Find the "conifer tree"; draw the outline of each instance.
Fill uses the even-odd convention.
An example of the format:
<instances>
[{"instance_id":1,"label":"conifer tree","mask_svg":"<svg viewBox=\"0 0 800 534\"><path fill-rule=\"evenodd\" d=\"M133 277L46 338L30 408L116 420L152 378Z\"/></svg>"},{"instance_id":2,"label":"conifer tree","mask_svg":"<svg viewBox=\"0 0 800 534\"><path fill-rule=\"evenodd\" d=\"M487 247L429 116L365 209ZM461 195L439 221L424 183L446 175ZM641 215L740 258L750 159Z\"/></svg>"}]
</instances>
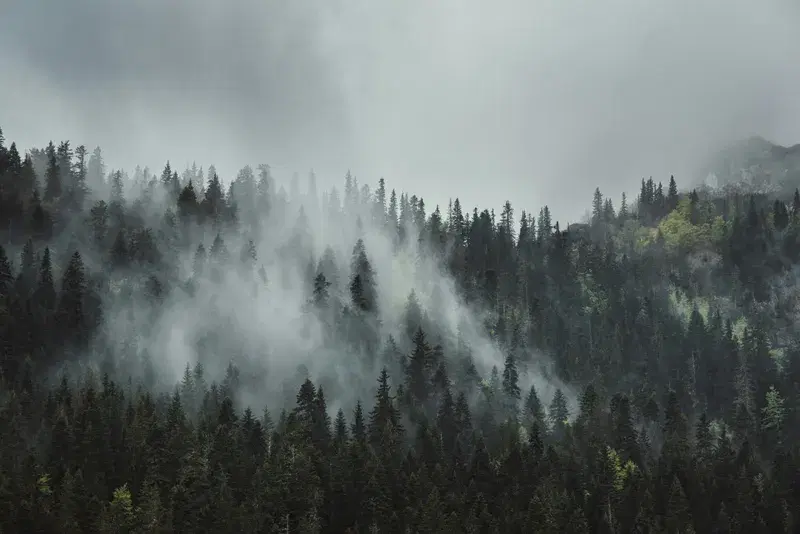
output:
<instances>
[{"instance_id":1,"label":"conifer tree","mask_svg":"<svg viewBox=\"0 0 800 534\"><path fill-rule=\"evenodd\" d=\"M128 266L130 255L127 241L124 230L121 229L118 233L111 248L110 255L110 261L113 268L123 268Z\"/></svg>"},{"instance_id":2,"label":"conifer tree","mask_svg":"<svg viewBox=\"0 0 800 534\"><path fill-rule=\"evenodd\" d=\"M46 202L53 202L61 197L62 191L61 173L58 166L56 149L51 141L46 150L47 158L47 169L45 175L45 188L43 200Z\"/></svg>"},{"instance_id":3,"label":"conifer tree","mask_svg":"<svg viewBox=\"0 0 800 534\"><path fill-rule=\"evenodd\" d=\"M549 408L549 417L550 423L554 431L558 433L562 432L568 422L569 412L567 405L567 401L565 396L559 387L555 392Z\"/></svg>"},{"instance_id":4,"label":"conifer tree","mask_svg":"<svg viewBox=\"0 0 800 534\"><path fill-rule=\"evenodd\" d=\"M57 314L63 337L66 341L81 345L88 341L88 336L84 304L84 299L86 291L86 279L83 262L80 253L76 251L72 256L63 274Z\"/></svg>"},{"instance_id":5,"label":"conifer tree","mask_svg":"<svg viewBox=\"0 0 800 534\"><path fill-rule=\"evenodd\" d=\"M0 245L0 302L5 302L9 297L13 288L14 278L11 264L6 252L2 245Z\"/></svg>"},{"instance_id":6,"label":"conifer tree","mask_svg":"<svg viewBox=\"0 0 800 534\"><path fill-rule=\"evenodd\" d=\"M602 221L604 217L604 207L603 202L604 198L599 188L596 188L594 194L592 204L592 221L596 223Z\"/></svg>"},{"instance_id":7,"label":"conifer tree","mask_svg":"<svg viewBox=\"0 0 800 534\"><path fill-rule=\"evenodd\" d=\"M366 430L363 412L363 408L361 402L357 401L354 413L353 422L351 428L351 434L356 443L366 443Z\"/></svg>"},{"instance_id":8,"label":"conifer tree","mask_svg":"<svg viewBox=\"0 0 800 534\"><path fill-rule=\"evenodd\" d=\"M381 445L381 441L385 431L388 427L395 440L402 434L402 427L400 421L400 414L395 406L392 398L390 392L389 378L387 369L383 368L378 379L378 388L375 397L375 403L373 408L369 415L369 422L368 429L371 443L378 449Z\"/></svg>"},{"instance_id":9,"label":"conifer tree","mask_svg":"<svg viewBox=\"0 0 800 534\"><path fill-rule=\"evenodd\" d=\"M521 392L519 386L519 375L513 355L509 354L506 358L503 372L502 383L502 388L505 399L507 413L515 417L518 413L518 408Z\"/></svg>"},{"instance_id":10,"label":"conifer tree","mask_svg":"<svg viewBox=\"0 0 800 534\"><path fill-rule=\"evenodd\" d=\"M428 375L430 367L430 357L431 349L427 342L425 334L419 327L413 339L413 349L409 357L406 370L405 385L405 390L408 394L411 405L422 409L427 403L429 392L428 379Z\"/></svg>"},{"instance_id":11,"label":"conifer tree","mask_svg":"<svg viewBox=\"0 0 800 534\"><path fill-rule=\"evenodd\" d=\"M48 314L54 310L56 302L56 294L53 277L51 256L49 247L45 247L39 271L38 284L35 293L36 300L43 313Z\"/></svg>"},{"instance_id":12,"label":"conifer tree","mask_svg":"<svg viewBox=\"0 0 800 534\"><path fill-rule=\"evenodd\" d=\"M528 424L533 423L537 423L542 429L545 428L546 421L543 404L542 405L534 384L532 384L526 397L525 402L525 414Z\"/></svg>"},{"instance_id":13,"label":"conifer tree","mask_svg":"<svg viewBox=\"0 0 800 534\"><path fill-rule=\"evenodd\" d=\"M359 239L354 248L352 257L350 291L352 301L356 309L364 313L375 313L377 310L377 298L374 274L370 261L367 257L364 245L363 240Z\"/></svg>"}]
</instances>

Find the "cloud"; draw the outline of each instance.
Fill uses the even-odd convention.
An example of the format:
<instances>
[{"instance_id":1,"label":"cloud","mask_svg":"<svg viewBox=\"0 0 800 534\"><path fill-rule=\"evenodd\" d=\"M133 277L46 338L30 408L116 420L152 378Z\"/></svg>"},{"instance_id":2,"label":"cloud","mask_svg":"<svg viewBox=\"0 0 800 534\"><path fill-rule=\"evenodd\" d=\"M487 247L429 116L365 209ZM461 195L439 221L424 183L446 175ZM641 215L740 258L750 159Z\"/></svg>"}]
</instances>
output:
<instances>
[{"instance_id":1,"label":"cloud","mask_svg":"<svg viewBox=\"0 0 800 534\"><path fill-rule=\"evenodd\" d=\"M159 167L165 162L215 164L228 180L242 164L265 161L288 170L316 168L323 183L339 182L347 167L369 184L384 175L392 186L422 194L432 206L458 194L465 203L498 208L507 197L519 208L536 210L546 202L560 219L581 217L596 185L615 198L622 189L635 190L641 176L685 176L711 149L754 133L785 144L800 141L800 72L785 58L800 47L800 6L789 0L634 1L540 0L401 2L278 0L213 2L193 0L123 2L92 0L57 2L28 0L4 6L0 22L0 68L5 74L0 89L0 125L24 146L44 144L51 137L104 146L111 161L129 168L138 163Z\"/></svg>"}]
</instances>

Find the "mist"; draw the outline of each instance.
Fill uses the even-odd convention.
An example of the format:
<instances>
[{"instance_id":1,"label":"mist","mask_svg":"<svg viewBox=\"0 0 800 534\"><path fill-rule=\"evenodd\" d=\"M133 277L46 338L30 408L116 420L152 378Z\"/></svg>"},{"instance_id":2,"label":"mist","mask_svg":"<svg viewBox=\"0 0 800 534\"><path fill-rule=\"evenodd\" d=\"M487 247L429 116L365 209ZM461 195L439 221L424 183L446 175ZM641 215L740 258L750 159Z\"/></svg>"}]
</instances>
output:
<instances>
[{"instance_id":1,"label":"mist","mask_svg":"<svg viewBox=\"0 0 800 534\"><path fill-rule=\"evenodd\" d=\"M87 146L102 145L111 167L131 169L138 163L160 169L168 158L179 168L194 161L216 164L223 181L230 182L244 161L265 161L286 173L314 168L323 187L339 184L347 168L371 185L380 177L423 196L431 207L458 195L466 206L499 207L509 197L529 210L548 203L557 219L571 221L584 215L572 191L590 191L597 186L616 198L622 190L634 191L641 177L688 176L719 146L756 134L787 145L800 139L800 76L785 59L787 51L800 48L798 5L788 0L645 3L622 0L601 3L510 0L492 5L471 1L381 3L341 0L320 4L304 1L232 2L108 2L77 0L66 4L30 0L6 3L0 22L0 65L7 81L0 85L0 120L7 135L25 146L38 146L48 137L81 139Z\"/></svg>"},{"instance_id":2,"label":"mist","mask_svg":"<svg viewBox=\"0 0 800 534\"><path fill-rule=\"evenodd\" d=\"M298 385L308 378L325 389L332 415L341 407L349 414L359 400L368 404L374 395L379 373L386 368L396 391L408 380L406 361L417 347L417 330L425 332L430 374L441 364L460 391L472 391L471 403L478 402L482 386L496 392L508 353L515 354L522 392L533 386L546 401L560 388L574 412L576 391L553 376L549 354L520 345L510 346L505 335L493 336L499 310L479 299L465 300L465 291L448 271L449 258L458 256L459 233L444 240L444 221L456 221L450 213L428 212L417 196L392 189L382 181L373 188L348 174L342 187L319 191L313 171L302 182L295 173L284 182L266 165L243 166L224 192L213 166L186 168L181 174L167 167L160 175L140 166L130 171L105 169L101 151L95 151L82 168L60 163L67 199L73 199L83 174L88 193L79 212L60 209L55 221L62 229L46 242L53 265L53 279L62 280L72 255L79 252L86 269L87 303L98 299L102 310L92 339L83 350L67 345L50 370L51 381L89 368L168 394L186 375L202 368L205 380L228 384L230 395L242 405L276 410L293 405ZM24 283L28 252L34 264L42 264L45 244L39 237L29 242L12 232L4 244L7 256L20 263L20 284ZM51 190L50 170L41 170L33 202ZM45 153L33 151L31 165L35 171ZM68 144L61 143L57 152L70 159ZM514 322L524 331L527 319L519 315Z\"/></svg>"},{"instance_id":3,"label":"mist","mask_svg":"<svg viewBox=\"0 0 800 534\"><path fill-rule=\"evenodd\" d=\"M125 184L124 203L145 216L145 222L177 249L158 251L164 258L170 255L179 267L154 300L147 270L133 266L114 279L120 287L104 305L103 338L121 340L114 366L140 378L148 367L157 377L155 386L169 390L182 379L186 366L203 365L207 379L223 380L229 363L241 372L240 403L253 406L292 406L299 382L307 377L324 386L332 414L340 407L350 413L358 400L368 403L374 393L377 376L384 367L390 370L394 388L404 382L403 359L414 349L413 335L419 326L425 330L430 347L441 346L449 371L456 377L466 362L473 363L484 381L504 366L505 352L486 332L486 321L495 321L495 311L477 303L466 303L440 257L419 237L422 229L401 213L398 223L405 238L400 244L391 221L391 210L377 212L379 193L353 179L350 186L318 193L313 172L302 189L296 176L284 185L263 165L255 172L249 165L239 171L228 196L238 210L235 226L171 225L162 214L171 212L168 197L152 175L149 184L141 171ZM574 413L577 392L547 372L552 363L546 353L530 349L518 354L521 389L527 392L532 383L547 402L558 387L565 393ZM361 314L352 302L355 246L361 240L376 283L376 314ZM315 305L314 277L324 273L329 297L324 304ZM409 299L418 303L419 312L409 315ZM89 257L89 262L101 268L108 260ZM192 183L203 182L199 175L184 174ZM198 260L197 246L203 245L206 259ZM122 297L126 287L134 297ZM271 197L268 206L258 203Z\"/></svg>"}]
</instances>

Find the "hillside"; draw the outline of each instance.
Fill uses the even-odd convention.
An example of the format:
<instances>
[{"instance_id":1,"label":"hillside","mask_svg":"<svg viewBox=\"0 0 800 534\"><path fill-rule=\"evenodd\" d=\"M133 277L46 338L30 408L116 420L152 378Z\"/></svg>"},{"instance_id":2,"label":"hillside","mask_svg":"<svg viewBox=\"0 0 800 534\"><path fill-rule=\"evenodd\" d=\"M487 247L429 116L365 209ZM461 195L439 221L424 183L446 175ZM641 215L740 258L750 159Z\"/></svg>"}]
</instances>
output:
<instances>
[{"instance_id":1,"label":"hillside","mask_svg":"<svg viewBox=\"0 0 800 534\"><path fill-rule=\"evenodd\" d=\"M743 188L749 192L775 193L782 196L791 195L800 184L800 144L789 147L777 145L759 137L752 137L728 147L713 156L708 164L698 174L700 179L713 186Z\"/></svg>"},{"instance_id":2,"label":"hillside","mask_svg":"<svg viewBox=\"0 0 800 534\"><path fill-rule=\"evenodd\" d=\"M498 210L462 206L455 190L449 206L430 206L412 192L397 191L382 179L369 186L348 171L341 190L319 191L313 172L305 183L278 184L267 165L243 166L226 192L214 168L107 170L102 152L64 142L25 150L0 136L0 463L0 532L742 532L795 532L800 520L800 341L796 324L800 316L800 191L784 198L783 191L681 190L677 179L642 181L639 198L614 201L599 190L584 192L593 212L589 223L561 229L547 206L503 206ZM742 152L729 153L730 167L756 167L786 188L800 151L751 140Z\"/></svg>"}]
</instances>

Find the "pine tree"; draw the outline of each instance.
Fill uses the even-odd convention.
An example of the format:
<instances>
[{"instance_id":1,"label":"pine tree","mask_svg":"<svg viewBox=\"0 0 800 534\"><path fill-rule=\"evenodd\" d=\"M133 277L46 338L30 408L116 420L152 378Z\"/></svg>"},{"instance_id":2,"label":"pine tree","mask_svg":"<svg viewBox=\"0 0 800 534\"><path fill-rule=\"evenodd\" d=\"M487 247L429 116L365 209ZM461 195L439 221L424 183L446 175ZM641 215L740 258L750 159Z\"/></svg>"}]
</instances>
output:
<instances>
[{"instance_id":1,"label":"pine tree","mask_svg":"<svg viewBox=\"0 0 800 534\"><path fill-rule=\"evenodd\" d=\"M35 255L33 243L29 238L23 246L20 256L20 270L17 279L18 292L23 295L27 295L29 291L33 290L37 274L36 275Z\"/></svg>"},{"instance_id":2,"label":"pine tree","mask_svg":"<svg viewBox=\"0 0 800 534\"><path fill-rule=\"evenodd\" d=\"M173 174L169 161L167 161L161 175L160 179L163 187L169 190L171 186Z\"/></svg>"},{"instance_id":3,"label":"pine tree","mask_svg":"<svg viewBox=\"0 0 800 534\"><path fill-rule=\"evenodd\" d=\"M676 208L678 204L678 195L677 186L673 175L672 177L671 175L668 187L668 191L666 201L667 205L667 209L670 211Z\"/></svg>"},{"instance_id":4,"label":"pine tree","mask_svg":"<svg viewBox=\"0 0 800 534\"><path fill-rule=\"evenodd\" d=\"M629 211L626 194L623 192L622 194L619 212L617 217L622 221L626 220L629 216Z\"/></svg>"},{"instance_id":5,"label":"pine tree","mask_svg":"<svg viewBox=\"0 0 800 534\"><path fill-rule=\"evenodd\" d=\"M606 222L613 222L616 217L614 206L611 198L605 198L603 205L602 219Z\"/></svg>"},{"instance_id":6,"label":"pine tree","mask_svg":"<svg viewBox=\"0 0 800 534\"><path fill-rule=\"evenodd\" d=\"M193 265L193 277L196 279L202 277L204 273L207 259L205 248L201 242L197 248L194 256Z\"/></svg>"},{"instance_id":7,"label":"pine tree","mask_svg":"<svg viewBox=\"0 0 800 534\"><path fill-rule=\"evenodd\" d=\"M110 251L110 262L112 267L117 268L123 268L128 266L130 257L130 254L124 230L121 229L117 234Z\"/></svg>"},{"instance_id":8,"label":"pine tree","mask_svg":"<svg viewBox=\"0 0 800 534\"><path fill-rule=\"evenodd\" d=\"M158 486L153 481L149 480L145 483L139 499L139 520L143 530L147 532L155 533L168 532L164 526L165 518L165 512L162 504Z\"/></svg>"},{"instance_id":9,"label":"pine tree","mask_svg":"<svg viewBox=\"0 0 800 534\"><path fill-rule=\"evenodd\" d=\"M550 236L552 231L551 215L548 206L544 206L540 211L538 222L536 226L537 228L537 241L540 243L545 243Z\"/></svg>"},{"instance_id":10,"label":"pine tree","mask_svg":"<svg viewBox=\"0 0 800 534\"><path fill-rule=\"evenodd\" d=\"M510 202L511 201L506 201L501 214L500 227L504 240L505 239L512 243L516 240L516 229L514 221L514 211Z\"/></svg>"},{"instance_id":11,"label":"pine tree","mask_svg":"<svg viewBox=\"0 0 800 534\"><path fill-rule=\"evenodd\" d=\"M83 211L85 199L89 191L87 184L87 150L84 145L80 145L75 150L75 162L71 173L72 181L68 192L69 196L69 206L72 211L79 213Z\"/></svg>"},{"instance_id":12,"label":"pine tree","mask_svg":"<svg viewBox=\"0 0 800 534\"><path fill-rule=\"evenodd\" d=\"M677 534L683 532L687 532L687 527L690 527L690 506L686 495L677 477L673 476L669 489L668 499L665 505L666 510L664 518L664 527L667 532Z\"/></svg>"},{"instance_id":13,"label":"pine tree","mask_svg":"<svg viewBox=\"0 0 800 534\"><path fill-rule=\"evenodd\" d=\"M519 386L519 375L513 355L509 354L506 358L502 378L502 388L505 398L507 413L516 418L521 392Z\"/></svg>"},{"instance_id":14,"label":"pine tree","mask_svg":"<svg viewBox=\"0 0 800 534\"><path fill-rule=\"evenodd\" d=\"M684 461L688 452L688 430L686 417L681 410L676 391L672 390L668 394L665 408L663 432L664 438L664 445L662 449L662 456L672 463L680 463Z\"/></svg>"},{"instance_id":15,"label":"pine tree","mask_svg":"<svg viewBox=\"0 0 800 534\"><path fill-rule=\"evenodd\" d=\"M58 494L58 509L57 514L58 522L60 527L59 531L68 534L77 534L82 531L77 519L78 513L78 507L76 491L76 484L72 473L67 470L61 482Z\"/></svg>"},{"instance_id":16,"label":"pine tree","mask_svg":"<svg viewBox=\"0 0 800 534\"><path fill-rule=\"evenodd\" d=\"M138 524L138 510L134 508L131 493L126 484L114 491L112 501L104 508L103 513L100 519L99 530L102 532L118 532L122 533L131 532L135 530Z\"/></svg>"},{"instance_id":17,"label":"pine tree","mask_svg":"<svg viewBox=\"0 0 800 534\"><path fill-rule=\"evenodd\" d=\"M416 295L416 292L412 289L408 296L405 308L404 314L405 330L409 340L413 340L419 329L422 328L423 312Z\"/></svg>"},{"instance_id":18,"label":"pine tree","mask_svg":"<svg viewBox=\"0 0 800 534\"><path fill-rule=\"evenodd\" d=\"M61 173L58 164L56 150L52 142L50 142L46 150L47 158L47 169L45 175L45 190L43 200L46 202L52 202L59 199L62 194L62 190Z\"/></svg>"},{"instance_id":19,"label":"pine tree","mask_svg":"<svg viewBox=\"0 0 800 534\"><path fill-rule=\"evenodd\" d=\"M597 223L603 220L604 209L603 200L603 196L599 188L596 188L594 194L592 204L592 222Z\"/></svg>"},{"instance_id":20,"label":"pine tree","mask_svg":"<svg viewBox=\"0 0 800 534\"><path fill-rule=\"evenodd\" d=\"M528 426L532 423L537 423L544 430L546 422L545 414L543 405L542 405L536 390L535 385L532 384L525 401L525 413Z\"/></svg>"},{"instance_id":21,"label":"pine tree","mask_svg":"<svg viewBox=\"0 0 800 534\"><path fill-rule=\"evenodd\" d=\"M190 179L187 185L182 190L177 199L178 209L178 215L182 220L186 221L197 214L198 204L197 195L193 185L193 180Z\"/></svg>"},{"instance_id":22,"label":"pine tree","mask_svg":"<svg viewBox=\"0 0 800 534\"><path fill-rule=\"evenodd\" d=\"M14 282L13 270L9 259L4 248L0 244L0 303L5 303L11 294Z\"/></svg>"},{"instance_id":23,"label":"pine tree","mask_svg":"<svg viewBox=\"0 0 800 534\"><path fill-rule=\"evenodd\" d=\"M377 298L374 274L371 264L366 254L363 240L359 239L354 248L352 257L350 291L352 301L356 309L364 313L373 313L377 312Z\"/></svg>"},{"instance_id":24,"label":"pine tree","mask_svg":"<svg viewBox=\"0 0 800 534\"><path fill-rule=\"evenodd\" d=\"M703 460L709 459L713 450L713 438L711 434L710 425L706 414L704 411L698 420L696 427L695 436L696 448L698 456Z\"/></svg>"},{"instance_id":25,"label":"pine tree","mask_svg":"<svg viewBox=\"0 0 800 534\"><path fill-rule=\"evenodd\" d=\"M5 138L1 128L0 129L0 175L4 173L7 169L7 156L8 158L7 150L5 146Z\"/></svg>"},{"instance_id":26,"label":"pine tree","mask_svg":"<svg viewBox=\"0 0 800 534\"><path fill-rule=\"evenodd\" d=\"M54 283L52 267L51 256L49 247L45 247L39 271L38 284L35 293L36 300L41 310L47 315L55 309L56 299L56 293Z\"/></svg>"},{"instance_id":27,"label":"pine tree","mask_svg":"<svg viewBox=\"0 0 800 534\"><path fill-rule=\"evenodd\" d=\"M419 327L413 339L413 349L409 357L406 370L405 385L405 390L408 394L411 405L420 408L424 407L427 403L429 392L428 379L428 375L430 367L430 357L431 349L427 342L425 334Z\"/></svg>"},{"instance_id":28,"label":"pine tree","mask_svg":"<svg viewBox=\"0 0 800 534\"><path fill-rule=\"evenodd\" d=\"M228 251L224 241L219 231L216 235L209 253L210 258L214 260L220 264L224 264L228 258Z\"/></svg>"},{"instance_id":29,"label":"pine tree","mask_svg":"<svg viewBox=\"0 0 800 534\"><path fill-rule=\"evenodd\" d=\"M109 204L117 211L120 211L125 202L124 190L125 192L125 185L122 171L118 170L111 174L111 188L109 200Z\"/></svg>"},{"instance_id":30,"label":"pine tree","mask_svg":"<svg viewBox=\"0 0 800 534\"><path fill-rule=\"evenodd\" d=\"M88 335L84 301L86 290L86 280L83 262L80 253L76 251L72 256L63 274L61 289L57 312L64 340L83 346L88 340Z\"/></svg>"},{"instance_id":31,"label":"pine tree","mask_svg":"<svg viewBox=\"0 0 800 534\"><path fill-rule=\"evenodd\" d=\"M550 423L554 431L558 433L562 432L568 422L569 414L566 398L561 389L557 388L552 399L549 410L549 417Z\"/></svg>"},{"instance_id":32,"label":"pine tree","mask_svg":"<svg viewBox=\"0 0 800 534\"><path fill-rule=\"evenodd\" d=\"M594 426L595 421L597 417L599 409L599 397L593 385L590 384L586 386L580 399L579 410L576 423L586 427ZM613 402L612 404L612 412L614 411Z\"/></svg>"},{"instance_id":33,"label":"pine tree","mask_svg":"<svg viewBox=\"0 0 800 534\"><path fill-rule=\"evenodd\" d=\"M793 195L792 204L792 217L796 219L796 218L800 217L800 189L796 189Z\"/></svg>"},{"instance_id":34,"label":"pine tree","mask_svg":"<svg viewBox=\"0 0 800 534\"><path fill-rule=\"evenodd\" d=\"M108 206L105 201L100 200L93 205L90 211L90 223L94 240L98 245L102 244L106 236L108 229L108 223L109 215Z\"/></svg>"},{"instance_id":35,"label":"pine tree","mask_svg":"<svg viewBox=\"0 0 800 534\"><path fill-rule=\"evenodd\" d=\"M317 388L316 395L314 399L313 408L311 416L311 440L322 453L326 453L332 440L331 423L330 417L327 410L327 404L322 386Z\"/></svg>"},{"instance_id":36,"label":"pine tree","mask_svg":"<svg viewBox=\"0 0 800 534\"><path fill-rule=\"evenodd\" d=\"M357 401L354 413L354 417L351 429L352 436L356 443L366 443L366 430L363 412L363 408L360 401Z\"/></svg>"},{"instance_id":37,"label":"pine tree","mask_svg":"<svg viewBox=\"0 0 800 534\"><path fill-rule=\"evenodd\" d=\"M773 385L766 394L765 404L762 410L761 430L765 434L764 439L773 446L778 444L782 441L783 433L784 421L786 417L785 400Z\"/></svg>"},{"instance_id":38,"label":"pine tree","mask_svg":"<svg viewBox=\"0 0 800 534\"><path fill-rule=\"evenodd\" d=\"M209 179L202 205L204 215L208 218L215 224L220 223L226 207L225 202L225 197L218 175L214 172L210 172Z\"/></svg>"},{"instance_id":39,"label":"pine tree","mask_svg":"<svg viewBox=\"0 0 800 534\"><path fill-rule=\"evenodd\" d=\"M319 272L315 277L313 283L312 301L318 308L323 308L327 305L330 294L329 293L329 289L331 285L327 280L323 272Z\"/></svg>"},{"instance_id":40,"label":"pine tree","mask_svg":"<svg viewBox=\"0 0 800 534\"><path fill-rule=\"evenodd\" d=\"M375 403L373 408L369 415L369 422L368 429L370 440L373 445L376 449L380 448L384 431L388 428L396 440L401 435L402 429L400 422L400 414L394 404L390 393L389 378L387 369L383 368L378 379L378 388L375 397Z\"/></svg>"},{"instance_id":41,"label":"pine tree","mask_svg":"<svg viewBox=\"0 0 800 534\"><path fill-rule=\"evenodd\" d=\"M343 410L339 408L333 426L334 429L333 442L335 446L340 449L344 447L348 440L348 432L346 419Z\"/></svg>"}]
</instances>

